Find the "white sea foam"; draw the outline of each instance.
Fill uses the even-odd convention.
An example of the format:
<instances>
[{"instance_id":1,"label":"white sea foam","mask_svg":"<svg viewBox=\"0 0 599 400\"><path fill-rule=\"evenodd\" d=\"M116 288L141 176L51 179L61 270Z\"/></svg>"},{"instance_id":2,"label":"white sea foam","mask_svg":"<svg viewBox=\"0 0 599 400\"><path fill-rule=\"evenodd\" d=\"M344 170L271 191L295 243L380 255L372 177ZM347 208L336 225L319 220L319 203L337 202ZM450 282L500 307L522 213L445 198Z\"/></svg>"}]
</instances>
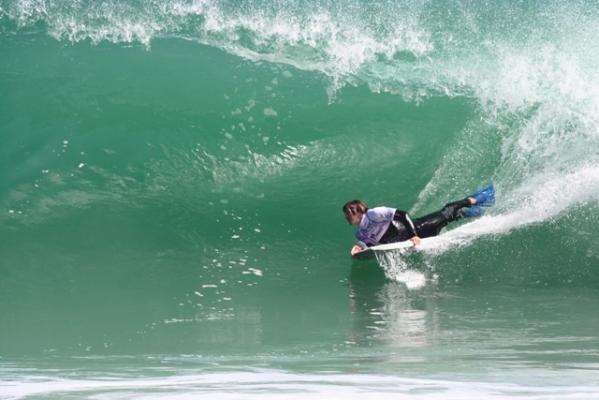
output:
<instances>
[{"instance_id":1,"label":"white sea foam","mask_svg":"<svg viewBox=\"0 0 599 400\"><path fill-rule=\"evenodd\" d=\"M113 377L81 378L53 378L40 375L0 382L1 398L15 400L29 398L33 396L76 396L82 399L96 399L111 400L131 398L144 399L229 399L233 397L237 399L319 399L398 399L423 399L427 400L508 399L515 398L529 400L567 399L588 400L595 399L599 394L599 388L593 384L579 385L574 384L554 385L546 383L542 385L521 385L512 383L467 381L431 379L406 378L384 375L350 374L325 373L321 374L298 374L265 370L254 372L220 372L148 378L117 379Z\"/></svg>"},{"instance_id":2,"label":"white sea foam","mask_svg":"<svg viewBox=\"0 0 599 400\"><path fill-rule=\"evenodd\" d=\"M571 60L570 69L576 69L581 48L587 54L596 54L596 25L597 11L583 5L551 2L541 11L520 10L517 4L495 4L496 14L492 21L485 20L486 7L468 4L457 14L432 16L426 4L409 1L375 3L347 1L340 10L335 3L316 2L310 7L292 1L246 4L240 6L237 2L196 0L144 1L135 6L120 1L74 2L55 0L21 0L8 3L3 12L21 27L30 27L41 21L45 23L50 34L60 40L126 43L138 42L148 47L155 37L173 36L196 40L240 56L258 60L290 64L302 69L319 71L331 77L337 86L362 81L375 90L399 90L409 96L430 91L454 95L475 90L480 99L501 97L501 102L511 97L510 105L517 104L518 92L502 93L510 84L527 94L530 82L528 70L531 63L537 67L539 81L552 82L553 63L544 64L548 53L555 51L564 61ZM471 85L482 74L502 81L504 85ZM572 81L561 81L554 86L573 86ZM587 87L580 84L591 81L579 81L581 91ZM521 13L525 17L513 18ZM540 22L533 27L531 21Z\"/></svg>"},{"instance_id":3,"label":"white sea foam","mask_svg":"<svg viewBox=\"0 0 599 400\"><path fill-rule=\"evenodd\" d=\"M59 40L75 42L90 40L94 43L105 41L117 43L139 42L148 48L155 37L176 36L193 39L243 57L259 60L287 63L303 69L323 71L338 81L345 75L353 74L366 63L371 63L381 56L391 60L398 52L407 52L422 56L433 50L430 33L419 24L417 11L409 4L389 4L383 6L368 6L375 22L363 18L365 3L347 4L346 12L339 13L335 8L318 5L308 8L289 2L240 6L226 1L195 1L173 0L167 2L149 1L134 7L124 2L109 1L88 3L53 0L24 0L9 4L5 13L21 27L31 26L40 21L46 24L51 35Z\"/></svg>"}]
</instances>

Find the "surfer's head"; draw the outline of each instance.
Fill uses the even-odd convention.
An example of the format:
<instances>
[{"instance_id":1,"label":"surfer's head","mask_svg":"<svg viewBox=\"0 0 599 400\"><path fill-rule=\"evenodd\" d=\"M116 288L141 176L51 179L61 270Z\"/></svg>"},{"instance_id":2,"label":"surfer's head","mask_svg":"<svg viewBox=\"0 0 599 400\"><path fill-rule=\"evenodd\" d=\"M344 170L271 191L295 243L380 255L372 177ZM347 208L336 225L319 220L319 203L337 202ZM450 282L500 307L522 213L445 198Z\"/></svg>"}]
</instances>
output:
<instances>
[{"instance_id":1,"label":"surfer's head","mask_svg":"<svg viewBox=\"0 0 599 400\"><path fill-rule=\"evenodd\" d=\"M346 219L351 225L355 225L359 224L363 216L369 208L362 201L358 200L352 200L354 201L347 202L342 208Z\"/></svg>"}]
</instances>

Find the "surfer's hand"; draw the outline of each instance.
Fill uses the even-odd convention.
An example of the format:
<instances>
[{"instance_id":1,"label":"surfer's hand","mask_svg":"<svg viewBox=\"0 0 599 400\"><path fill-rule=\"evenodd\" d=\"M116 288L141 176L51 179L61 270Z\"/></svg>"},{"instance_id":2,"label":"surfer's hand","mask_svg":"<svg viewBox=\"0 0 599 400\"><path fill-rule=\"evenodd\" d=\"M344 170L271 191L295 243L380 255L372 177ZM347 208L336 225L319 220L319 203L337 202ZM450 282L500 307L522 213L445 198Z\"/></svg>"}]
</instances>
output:
<instances>
[{"instance_id":1,"label":"surfer's hand","mask_svg":"<svg viewBox=\"0 0 599 400\"><path fill-rule=\"evenodd\" d=\"M413 237L409 239L409 240L413 242L414 246L419 246L421 244L421 240L420 237L416 236L413 236Z\"/></svg>"},{"instance_id":2,"label":"surfer's hand","mask_svg":"<svg viewBox=\"0 0 599 400\"><path fill-rule=\"evenodd\" d=\"M354 245L356 246L353 246L350 252L351 256L353 256L357 253L361 251L363 249L358 245Z\"/></svg>"}]
</instances>

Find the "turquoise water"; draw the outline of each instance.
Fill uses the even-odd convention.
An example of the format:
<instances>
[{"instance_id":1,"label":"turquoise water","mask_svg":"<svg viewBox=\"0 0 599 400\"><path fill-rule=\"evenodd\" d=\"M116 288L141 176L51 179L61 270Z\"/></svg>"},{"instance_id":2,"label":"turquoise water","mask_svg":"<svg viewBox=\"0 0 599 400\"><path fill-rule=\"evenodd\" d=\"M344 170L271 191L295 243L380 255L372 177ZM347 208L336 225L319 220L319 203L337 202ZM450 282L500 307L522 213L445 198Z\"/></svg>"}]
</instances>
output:
<instances>
[{"instance_id":1,"label":"turquoise water","mask_svg":"<svg viewBox=\"0 0 599 400\"><path fill-rule=\"evenodd\" d=\"M271 2L165 1L0 1L0 399L257 398L593 399L599 396L599 253L597 204L599 199L599 8L595 2L535 2L321 1ZM485 217L453 226L419 252L403 254L388 263L351 261L348 252L354 241L340 205L357 197L369 204L399 207L419 217L490 182L496 184L498 203Z\"/></svg>"}]
</instances>

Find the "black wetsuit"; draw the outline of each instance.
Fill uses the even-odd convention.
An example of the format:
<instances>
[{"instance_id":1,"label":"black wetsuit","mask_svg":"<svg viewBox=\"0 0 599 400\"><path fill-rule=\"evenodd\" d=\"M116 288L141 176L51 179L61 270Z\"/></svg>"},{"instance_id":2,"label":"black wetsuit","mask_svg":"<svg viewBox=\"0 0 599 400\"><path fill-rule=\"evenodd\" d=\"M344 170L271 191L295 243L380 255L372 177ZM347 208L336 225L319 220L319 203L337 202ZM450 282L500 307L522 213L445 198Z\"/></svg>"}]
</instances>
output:
<instances>
[{"instance_id":1,"label":"black wetsuit","mask_svg":"<svg viewBox=\"0 0 599 400\"><path fill-rule=\"evenodd\" d=\"M470 206L470 201L466 198L462 200L446 204L441 210L413 220L413 225L406 211L396 210L393 221L388 228L379 241L380 244L397 242L407 240L415 236L422 238L430 237L438 235L443 227L445 227L448 223L462 218L462 216L458 211L462 208Z\"/></svg>"}]
</instances>

